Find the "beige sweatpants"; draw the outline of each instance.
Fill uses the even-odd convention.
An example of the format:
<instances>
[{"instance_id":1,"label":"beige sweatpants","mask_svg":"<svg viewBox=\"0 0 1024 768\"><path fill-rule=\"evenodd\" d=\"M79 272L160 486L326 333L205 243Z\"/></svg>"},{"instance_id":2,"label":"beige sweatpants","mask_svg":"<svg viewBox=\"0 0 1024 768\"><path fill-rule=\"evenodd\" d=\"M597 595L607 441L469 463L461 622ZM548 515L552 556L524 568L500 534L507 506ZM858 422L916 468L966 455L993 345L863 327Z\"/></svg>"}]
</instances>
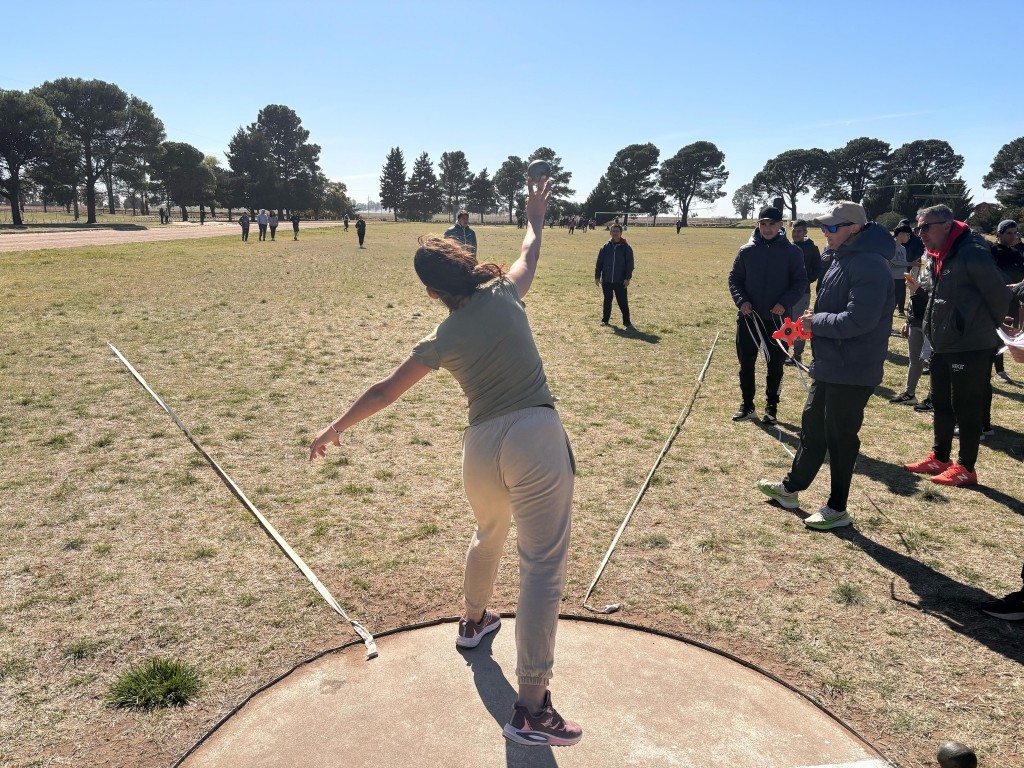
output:
<instances>
[{"instance_id":1,"label":"beige sweatpants","mask_svg":"<svg viewBox=\"0 0 1024 768\"><path fill-rule=\"evenodd\" d=\"M516 520L520 578L520 595L516 618L517 672L519 684L546 685L552 676L559 609L566 577L575 466L570 443L555 409L544 407L525 408L467 428L464 437L463 473L466 493L478 523L467 553L464 587L466 612L475 618L488 606L511 519Z\"/></svg>"}]
</instances>

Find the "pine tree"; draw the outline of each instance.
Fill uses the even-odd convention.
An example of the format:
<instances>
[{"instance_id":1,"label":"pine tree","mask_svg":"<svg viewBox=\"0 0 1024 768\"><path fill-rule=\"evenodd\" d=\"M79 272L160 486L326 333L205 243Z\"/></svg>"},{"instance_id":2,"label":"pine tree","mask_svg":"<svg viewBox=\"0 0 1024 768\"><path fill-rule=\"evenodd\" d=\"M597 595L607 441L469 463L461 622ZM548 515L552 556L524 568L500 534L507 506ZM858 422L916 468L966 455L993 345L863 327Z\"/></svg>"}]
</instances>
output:
<instances>
[{"instance_id":1,"label":"pine tree","mask_svg":"<svg viewBox=\"0 0 1024 768\"><path fill-rule=\"evenodd\" d=\"M407 188L406 169L404 156L400 148L396 147L389 151L380 181L380 200L383 207L390 209L394 212L396 222L401 211L405 215Z\"/></svg>"},{"instance_id":2,"label":"pine tree","mask_svg":"<svg viewBox=\"0 0 1024 768\"><path fill-rule=\"evenodd\" d=\"M407 217L413 220L427 220L442 208L442 199L440 187L430 158L427 152L423 152L416 160L407 186L405 208Z\"/></svg>"}]
</instances>

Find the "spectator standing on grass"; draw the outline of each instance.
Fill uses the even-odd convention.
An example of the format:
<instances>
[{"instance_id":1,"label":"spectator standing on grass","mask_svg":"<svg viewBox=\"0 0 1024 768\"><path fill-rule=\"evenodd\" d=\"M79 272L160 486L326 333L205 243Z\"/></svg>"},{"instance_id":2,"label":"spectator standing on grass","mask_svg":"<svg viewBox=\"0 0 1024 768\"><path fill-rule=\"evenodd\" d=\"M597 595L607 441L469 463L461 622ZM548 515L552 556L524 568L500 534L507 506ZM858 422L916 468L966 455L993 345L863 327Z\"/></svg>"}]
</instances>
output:
<instances>
[{"instance_id":1,"label":"spectator standing on grass","mask_svg":"<svg viewBox=\"0 0 1024 768\"><path fill-rule=\"evenodd\" d=\"M807 282L803 251L788 240L783 232L782 213L777 207L768 206L761 209L757 225L748 243L739 249L728 278L729 289L738 310L735 343L739 366L739 379L742 401L732 420L737 421L755 418L756 364L759 355L765 356L767 365L766 404L763 421L768 424L776 424L786 351L771 336L782 325L784 316L792 317L792 308L803 295Z\"/></svg>"},{"instance_id":2,"label":"spectator standing on grass","mask_svg":"<svg viewBox=\"0 0 1024 768\"><path fill-rule=\"evenodd\" d=\"M269 218L265 209L260 209L256 219L259 231L258 241L266 241Z\"/></svg>"},{"instance_id":3,"label":"spectator standing on grass","mask_svg":"<svg viewBox=\"0 0 1024 768\"><path fill-rule=\"evenodd\" d=\"M458 625L456 644L470 649L478 646L485 635L500 628L500 615L488 608L511 520L517 523L520 595L516 618L518 700L502 733L508 740L528 746L571 745L582 739L582 728L554 711L548 686L552 676L559 609L566 577L575 468L571 447L554 405L523 303L536 273L551 180L527 180L527 229L520 255L507 274L497 264L480 264L466 245L444 237L422 237L413 264L430 297L446 305L449 316L414 347L410 356L387 378L371 387L339 418L318 433L311 446L310 461L325 455L329 445L339 445L341 433L389 405L434 369L445 368L454 376L467 397L470 423L463 437L463 472L465 492L478 522L466 556L464 587L465 613Z\"/></svg>"},{"instance_id":4,"label":"spectator standing on grass","mask_svg":"<svg viewBox=\"0 0 1024 768\"><path fill-rule=\"evenodd\" d=\"M910 292L907 308L907 317L899 335L908 340L908 369L904 390L888 400L894 404L915 404L917 387L924 370L925 357L929 356L923 331L923 321L932 279L929 266L925 266L914 274L915 266L905 274L904 283ZM930 410L930 396L924 399L925 410ZM897 243L901 228L897 227Z\"/></svg>"},{"instance_id":5,"label":"spectator standing on grass","mask_svg":"<svg viewBox=\"0 0 1024 768\"><path fill-rule=\"evenodd\" d=\"M623 325L627 329L632 329L627 290L634 270L634 254L631 247L622 237L623 227L616 222L609 228L610 240L602 246L598 253L595 271L595 284L603 290L602 325L608 325L610 320L613 294L622 316Z\"/></svg>"},{"instance_id":6,"label":"spectator standing on grass","mask_svg":"<svg viewBox=\"0 0 1024 768\"><path fill-rule=\"evenodd\" d=\"M366 222L361 215L357 215L355 226L358 238L359 248L364 249L364 242L366 227Z\"/></svg>"},{"instance_id":7,"label":"spectator standing on grass","mask_svg":"<svg viewBox=\"0 0 1024 768\"><path fill-rule=\"evenodd\" d=\"M811 284L817 281L821 270L821 255L817 246L807 235L807 222L801 218L793 222L790 232L793 244L800 248L803 254L807 283L805 292L792 308L792 318L799 318L810 306L811 292ZM794 364L802 361L802 354L806 343L805 339L795 339L793 345L793 361L787 359L785 364Z\"/></svg>"},{"instance_id":8,"label":"spectator standing on grass","mask_svg":"<svg viewBox=\"0 0 1024 768\"><path fill-rule=\"evenodd\" d=\"M293 213L290 219L293 229L293 240L298 241L300 217L297 212L293 212Z\"/></svg>"},{"instance_id":9,"label":"spectator standing on grass","mask_svg":"<svg viewBox=\"0 0 1024 768\"><path fill-rule=\"evenodd\" d=\"M681 217L676 220L675 226L676 228L676 233L678 236L680 232L683 225L683 221Z\"/></svg>"},{"instance_id":10,"label":"spectator standing on grass","mask_svg":"<svg viewBox=\"0 0 1024 768\"><path fill-rule=\"evenodd\" d=\"M471 250L474 255L478 255L476 233L469 225L469 213L465 210L460 210L457 215L455 224L444 232L444 237L458 241Z\"/></svg>"},{"instance_id":11,"label":"spectator standing on grass","mask_svg":"<svg viewBox=\"0 0 1024 768\"><path fill-rule=\"evenodd\" d=\"M799 508L798 493L811 485L828 454L830 466L831 485L829 498L819 511L804 520L805 526L822 531L852 523L846 508L860 444L858 435L868 401L876 386L881 383L891 329L894 288L887 263L895 253L895 243L885 226L868 222L863 206L844 200L832 207L829 214L818 219L833 257L812 309L803 314L803 327L811 331L813 360L809 372L812 382L804 407L801 424L801 441L788 475L780 481L757 480L757 488L788 510Z\"/></svg>"},{"instance_id":12,"label":"spectator standing on grass","mask_svg":"<svg viewBox=\"0 0 1024 768\"><path fill-rule=\"evenodd\" d=\"M996 265L1004 276L1004 280L1009 284L1017 284L1024 278L1024 256L1012 246L1018 240L1017 233L1017 223L1012 220L1005 220L1000 222L997 228L997 240L991 247L992 252ZM996 354L993 359L996 376L1006 382L1011 382L1010 378L1005 371L1003 354ZM1014 327L1020 327L1020 303L1014 296L1011 300L1007 315L1012 318Z\"/></svg>"},{"instance_id":13,"label":"spectator standing on grass","mask_svg":"<svg viewBox=\"0 0 1024 768\"><path fill-rule=\"evenodd\" d=\"M931 482L958 487L977 484L976 462L985 418L986 400L991 398L990 362L1000 343L996 330L1004 319L1011 295L992 257L989 243L964 223L955 220L949 206L937 205L918 211L918 229L932 263L932 283L922 326L933 350L930 366L934 442L931 454L919 461L904 466L912 472L930 475ZM951 460L952 441L957 424L959 428L959 454L955 462Z\"/></svg>"},{"instance_id":14,"label":"spectator standing on grass","mask_svg":"<svg viewBox=\"0 0 1024 768\"><path fill-rule=\"evenodd\" d=\"M276 230L279 224L279 219L277 215L276 211L271 211L269 217L268 221L270 233L271 241L274 241L276 237Z\"/></svg>"},{"instance_id":15,"label":"spectator standing on grass","mask_svg":"<svg viewBox=\"0 0 1024 768\"><path fill-rule=\"evenodd\" d=\"M900 317L906 317L907 286L905 276L909 272L916 262L909 261L905 246L912 232L909 226L905 225L895 229L893 235L895 242L895 254L889 263L895 291L894 307Z\"/></svg>"},{"instance_id":16,"label":"spectator standing on grass","mask_svg":"<svg viewBox=\"0 0 1024 768\"><path fill-rule=\"evenodd\" d=\"M348 213L345 213L343 219L343 232L347 232L349 228L349 223L350 221Z\"/></svg>"},{"instance_id":17,"label":"spectator standing on grass","mask_svg":"<svg viewBox=\"0 0 1024 768\"><path fill-rule=\"evenodd\" d=\"M241 228L242 240L244 243L248 240L250 221L248 214L243 212L238 221Z\"/></svg>"}]
</instances>

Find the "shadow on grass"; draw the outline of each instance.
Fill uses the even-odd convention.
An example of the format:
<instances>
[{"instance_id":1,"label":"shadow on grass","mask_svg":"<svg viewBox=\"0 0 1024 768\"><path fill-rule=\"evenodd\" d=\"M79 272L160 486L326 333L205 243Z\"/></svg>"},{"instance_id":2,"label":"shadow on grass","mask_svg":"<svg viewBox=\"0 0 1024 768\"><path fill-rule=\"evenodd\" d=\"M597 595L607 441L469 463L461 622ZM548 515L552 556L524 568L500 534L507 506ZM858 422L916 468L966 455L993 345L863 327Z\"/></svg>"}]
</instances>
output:
<instances>
[{"instance_id":1,"label":"shadow on grass","mask_svg":"<svg viewBox=\"0 0 1024 768\"><path fill-rule=\"evenodd\" d=\"M892 600L928 614L941 621L950 629L988 647L993 651L1018 663L1024 662L1024 647L1019 632L1009 627L1006 622L991 618L981 613L978 607L980 603L990 600L994 597L978 588L963 584L910 557L869 539L853 527L834 529L834 535L858 548L895 576L903 579L919 599L915 602L896 598L894 585L889 586Z\"/></svg>"},{"instance_id":2,"label":"shadow on grass","mask_svg":"<svg viewBox=\"0 0 1024 768\"><path fill-rule=\"evenodd\" d=\"M876 459L861 452L858 457L854 472L869 478L873 480L883 482L891 493L901 496L911 496L918 490L921 476L912 473L901 464L896 464ZM915 456L907 461L919 458Z\"/></svg>"},{"instance_id":3,"label":"shadow on grass","mask_svg":"<svg viewBox=\"0 0 1024 768\"><path fill-rule=\"evenodd\" d=\"M659 343L661 338L659 335L642 332L635 327L629 328L620 328L617 326L613 326L613 330L616 336L633 339L651 344L655 344Z\"/></svg>"},{"instance_id":4,"label":"shadow on grass","mask_svg":"<svg viewBox=\"0 0 1024 768\"><path fill-rule=\"evenodd\" d=\"M517 698L517 692L509 682L500 666L495 660L492 653L492 645L495 633L491 633L483 638L476 648L457 648L473 672L475 686L482 702L501 730L507 722ZM550 746L525 746L506 740L506 765L510 768L558 768Z\"/></svg>"},{"instance_id":5,"label":"shadow on grass","mask_svg":"<svg viewBox=\"0 0 1024 768\"><path fill-rule=\"evenodd\" d=\"M1002 397L1020 403L1024 402L1024 391L1020 384L1012 384L1002 383L998 386L993 386L993 397Z\"/></svg>"}]
</instances>

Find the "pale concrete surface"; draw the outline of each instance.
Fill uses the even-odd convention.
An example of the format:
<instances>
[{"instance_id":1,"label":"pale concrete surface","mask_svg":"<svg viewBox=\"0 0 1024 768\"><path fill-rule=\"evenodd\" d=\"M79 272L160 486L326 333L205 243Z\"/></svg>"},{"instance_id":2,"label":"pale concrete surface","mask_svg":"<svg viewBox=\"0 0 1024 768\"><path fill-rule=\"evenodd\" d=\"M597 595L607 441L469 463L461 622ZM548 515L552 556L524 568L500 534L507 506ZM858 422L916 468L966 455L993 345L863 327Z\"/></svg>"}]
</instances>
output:
<instances>
[{"instance_id":1,"label":"pale concrete surface","mask_svg":"<svg viewBox=\"0 0 1024 768\"><path fill-rule=\"evenodd\" d=\"M677 640L623 627L562 619L559 625L553 700L559 712L583 725L584 739L574 747L524 747L507 742L500 733L515 700L515 619L508 619L476 649L456 649L454 622L378 637L379 658L367 662L361 643L311 662L253 698L180 764L190 768L362 766L446 768L450 766L579 766L588 768L678 766L697 768L803 768L808 767L883 768L887 765L870 747L796 693L757 672L724 657Z\"/></svg>"},{"instance_id":2,"label":"pale concrete surface","mask_svg":"<svg viewBox=\"0 0 1024 768\"><path fill-rule=\"evenodd\" d=\"M120 230L99 228L79 229L75 230L11 232L0 235L0 252L26 251L46 249L161 241L208 237L235 236L243 246L251 244L262 245L258 240L259 231L256 223L251 223L249 243L242 243L240 227L237 222L215 221L209 220L203 226L195 222L181 222L138 229ZM300 226L300 242L303 231L325 227L341 227L342 221L301 221ZM287 221L287 227L279 226L276 239L294 243L291 222Z\"/></svg>"}]
</instances>

